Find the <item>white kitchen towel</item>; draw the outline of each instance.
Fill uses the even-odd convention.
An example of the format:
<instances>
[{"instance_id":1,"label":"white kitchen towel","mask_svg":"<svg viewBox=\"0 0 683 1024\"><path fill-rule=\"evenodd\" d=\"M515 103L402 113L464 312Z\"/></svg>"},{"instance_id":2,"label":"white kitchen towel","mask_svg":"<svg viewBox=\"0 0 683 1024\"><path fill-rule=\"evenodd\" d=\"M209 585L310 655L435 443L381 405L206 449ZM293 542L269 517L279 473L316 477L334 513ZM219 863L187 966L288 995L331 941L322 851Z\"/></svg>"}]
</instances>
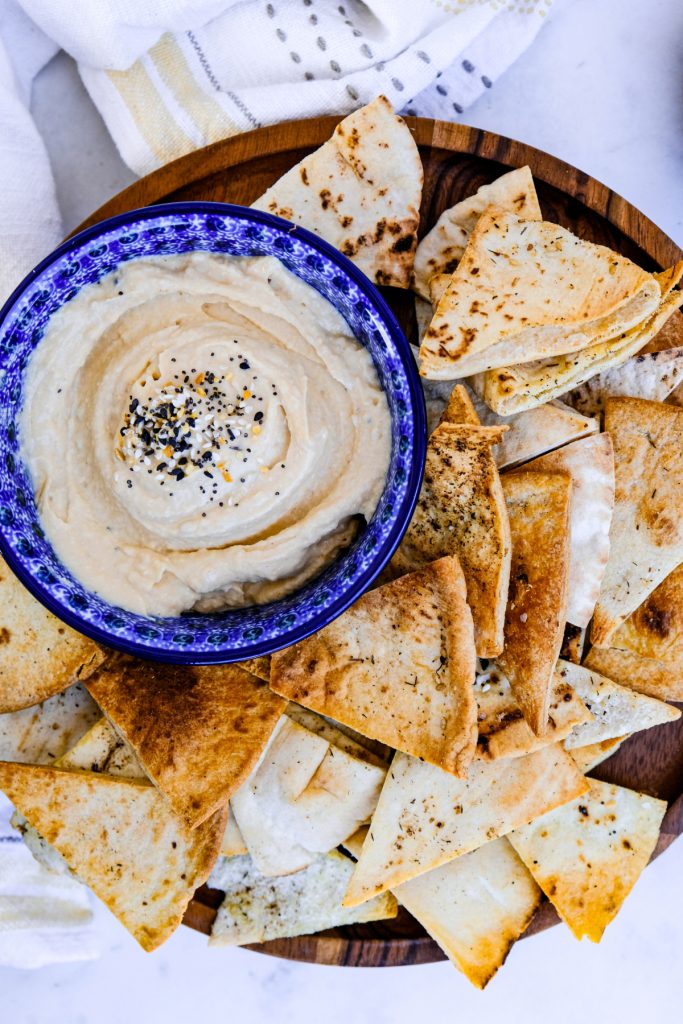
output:
<instances>
[{"instance_id":1,"label":"white kitchen towel","mask_svg":"<svg viewBox=\"0 0 683 1024\"><path fill-rule=\"evenodd\" d=\"M35 968L55 963L93 959L100 954L100 939L94 924L90 903L91 897L86 887L68 875L53 873L42 867L33 857L19 835L8 822L13 808L0 793L0 966Z\"/></svg>"},{"instance_id":2,"label":"white kitchen towel","mask_svg":"<svg viewBox=\"0 0 683 1024\"><path fill-rule=\"evenodd\" d=\"M147 0L0 0L0 261L0 302L24 274L59 241L60 227L54 187L45 149L27 109L31 79L59 46L76 58L80 74L125 160L140 175L192 149L251 128L287 119L350 111L384 92L398 110L455 120L531 44L551 7L550 0L366 0Z\"/></svg>"}]
</instances>

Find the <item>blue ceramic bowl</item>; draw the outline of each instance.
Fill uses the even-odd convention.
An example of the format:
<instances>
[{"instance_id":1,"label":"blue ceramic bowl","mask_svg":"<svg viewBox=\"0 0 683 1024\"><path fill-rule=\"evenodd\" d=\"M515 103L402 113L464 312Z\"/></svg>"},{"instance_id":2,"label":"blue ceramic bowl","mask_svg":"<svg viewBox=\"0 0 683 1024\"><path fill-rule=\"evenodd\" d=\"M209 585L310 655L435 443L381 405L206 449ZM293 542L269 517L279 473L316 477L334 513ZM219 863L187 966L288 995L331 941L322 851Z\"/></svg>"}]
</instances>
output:
<instances>
[{"instance_id":1,"label":"blue ceramic bowl","mask_svg":"<svg viewBox=\"0 0 683 1024\"><path fill-rule=\"evenodd\" d=\"M222 663L265 655L300 640L328 624L364 592L389 560L410 521L420 486L427 444L423 393L409 345L376 288L348 259L315 235L271 215L238 206L199 202L161 205L127 213L98 224L64 243L27 276L0 312L0 550L13 571L38 600L70 626L101 643L144 658L177 663ZM371 521L353 545L319 575L290 596L270 604L211 614L189 614L174 618L143 616L112 606L84 588L56 556L42 530L29 475L21 459L17 436L24 372L51 316L87 285L97 281L124 262L146 256L173 255L198 250L238 256L272 256L321 294L341 313L359 342L369 350L390 407L392 426L391 461L385 488Z\"/></svg>"}]
</instances>

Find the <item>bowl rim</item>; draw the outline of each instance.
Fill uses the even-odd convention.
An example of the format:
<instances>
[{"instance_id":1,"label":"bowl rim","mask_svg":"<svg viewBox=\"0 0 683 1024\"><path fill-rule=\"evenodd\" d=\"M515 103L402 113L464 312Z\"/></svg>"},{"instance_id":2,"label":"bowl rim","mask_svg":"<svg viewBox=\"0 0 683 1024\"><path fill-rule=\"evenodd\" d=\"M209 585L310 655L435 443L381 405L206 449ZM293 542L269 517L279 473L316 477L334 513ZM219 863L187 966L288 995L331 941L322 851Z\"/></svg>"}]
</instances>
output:
<instances>
[{"instance_id":1,"label":"bowl rim","mask_svg":"<svg viewBox=\"0 0 683 1024\"><path fill-rule=\"evenodd\" d=\"M307 622L283 631L283 641L256 640L238 651L217 646L216 650L200 651L151 647L142 642L120 637L82 618L53 595L23 564L6 538L4 526L0 524L0 554L22 585L49 611L76 631L102 645L143 659L162 663L193 665L229 664L266 656L306 639L335 620L363 595L390 561L409 525L419 496L426 456L427 440L427 422L425 397L411 347L396 318L376 286L351 260L324 239L305 228L267 212L236 204L198 200L194 201L168 202L134 209L105 219L69 237L42 259L18 284L0 308L0 335L13 308L34 281L60 259L101 235L131 223L179 213L213 213L278 228L308 244L340 268L371 301L386 327L405 372L413 415L412 460L404 498L381 557L376 559L334 604L334 614L326 607ZM178 618L161 616L143 616L151 621ZM104 601L113 609L119 607ZM53 547L47 536L44 541Z\"/></svg>"}]
</instances>

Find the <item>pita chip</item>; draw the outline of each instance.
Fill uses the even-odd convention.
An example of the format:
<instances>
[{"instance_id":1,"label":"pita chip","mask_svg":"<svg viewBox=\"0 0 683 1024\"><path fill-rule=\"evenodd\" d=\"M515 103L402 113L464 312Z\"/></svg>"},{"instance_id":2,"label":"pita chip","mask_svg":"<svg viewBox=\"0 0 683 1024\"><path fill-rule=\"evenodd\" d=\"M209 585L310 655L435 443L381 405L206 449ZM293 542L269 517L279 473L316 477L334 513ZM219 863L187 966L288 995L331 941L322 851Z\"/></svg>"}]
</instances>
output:
<instances>
[{"instance_id":1,"label":"pita chip","mask_svg":"<svg viewBox=\"0 0 683 1024\"><path fill-rule=\"evenodd\" d=\"M683 560L683 516L681 512L681 496L683 492L683 410L667 405L634 398L616 398L607 400L605 412L605 429L611 434L614 447L616 483L615 506L610 533L611 550L592 626L591 639L595 646L606 646L615 630Z\"/></svg>"},{"instance_id":2,"label":"pita chip","mask_svg":"<svg viewBox=\"0 0 683 1024\"><path fill-rule=\"evenodd\" d=\"M106 652L92 641L73 630L53 615L29 593L10 570L4 561L0 559L0 693L0 714L14 711L37 704L62 691L87 675L104 660Z\"/></svg>"},{"instance_id":3,"label":"pita chip","mask_svg":"<svg viewBox=\"0 0 683 1024\"><path fill-rule=\"evenodd\" d=\"M342 898L353 869L353 862L334 850L295 874L276 878L266 878L260 874L249 857L223 858L214 868L209 885L225 892L224 900L218 910L209 941L211 946L242 945L311 934L326 929L350 924L394 918L397 912L397 902L391 894L384 894L358 908L349 909L342 906Z\"/></svg>"},{"instance_id":4,"label":"pita chip","mask_svg":"<svg viewBox=\"0 0 683 1024\"><path fill-rule=\"evenodd\" d=\"M465 580L456 557L446 557L363 595L350 609L312 637L272 656L271 687L276 693L327 716L395 749L402 749L457 774L465 772L476 748L476 708L472 688L475 672L474 636L471 613L466 601Z\"/></svg>"},{"instance_id":5,"label":"pita chip","mask_svg":"<svg viewBox=\"0 0 683 1024\"><path fill-rule=\"evenodd\" d=\"M680 666L670 665L660 660L645 658L630 651L611 648L592 647L584 661L584 666L609 678L618 680L624 686L657 699L678 702L683 702L683 670Z\"/></svg>"},{"instance_id":6,"label":"pita chip","mask_svg":"<svg viewBox=\"0 0 683 1024\"><path fill-rule=\"evenodd\" d=\"M443 422L429 438L422 486L414 515L390 566L393 572L409 572L447 555L457 555L465 578L468 603L472 612L476 652L479 657L494 657L503 648L503 628L509 578L510 556L510 532L502 487L492 451L505 429ZM458 394L449 405L458 401Z\"/></svg>"},{"instance_id":7,"label":"pita chip","mask_svg":"<svg viewBox=\"0 0 683 1024\"><path fill-rule=\"evenodd\" d=\"M227 816L223 808L188 836L154 786L142 780L117 778L108 775L43 766L2 762L0 766L0 787L24 817L65 860L78 878L90 887L148 952L158 947L177 929L194 890L206 880L218 854Z\"/></svg>"},{"instance_id":8,"label":"pita chip","mask_svg":"<svg viewBox=\"0 0 683 1024\"><path fill-rule=\"evenodd\" d=\"M394 751L381 743L371 740L349 727L313 712L297 704L290 702L286 709L286 715L294 721L308 730L323 737L331 745L339 748L351 756L377 766L385 767L393 756Z\"/></svg>"},{"instance_id":9,"label":"pita chip","mask_svg":"<svg viewBox=\"0 0 683 1024\"><path fill-rule=\"evenodd\" d=\"M73 770L83 770L97 772L118 777L150 781L134 752L123 738L118 735L106 718L101 717L75 745L55 762L55 767Z\"/></svg>"},{"instance_id":10,"label":"pita chip","mask_svg":"<svg viewBox=\"0 0 683 1024\"><path fill-rule=\"evenodd\" d=\"M480 217L490 205L513 213L523 220L540 221L542 216L531 172L528 165L508 172L490 183L481 186L475 194L461 201L443 212L434 226L419 243L415 258L414 279L413 286L418 295L437 305L465 251L468 241Z\"/></svg>"},{"instance_id":11,"label":"pita chip","mask_svg":"<svg viewBox=\"0 0 683 1024\"><path fill-rule=\"evenodd\" d=\"M525 823L584 792L588 785L570 757L559 745L552 745L525 756L502 762L473 762L466 779L459 779L417 759L398 752L391 766L343 904L353 906L442 865Z\"/></svg>"},{"instance_id":12,"label":"pita chip","mask_svg":"<svg viewBox=\"0 0 683 1024\"><path fill-rule=\"evenodd\" d=\"M542 735L548 724L554 668L561 648L566 617L569 573L569 520L572 477L567 472L549 473L524 470L502 477L512 536L512 559L509 590L505 621L505 647L497 662L510 681L513 693L528 724L537 735Z\"/></svg>"},{"instance_id":13,"label":"pita chip","mask_svg":"<svg viewBox=\"0 0 683 1024\"><path fill-rule=\"evenodd\" d=\"M574 352L613 338L646 321L659 307L663 293L659 279L610 249L578 238L557 224L522 220L513 214L490 206L481 216L469 240L467 247L439 302L420 349L421 374L434 379L460 378L486 371Z\"/></svg>"},{"instance_id":14,"label":"pita chip","mask_svg":"<svg viewBox=\"0 0 683 1024\"><path fill-rule=\"evenodd\" d=\"M587 635L587 630L568 623L565 628L561 652L561 657L566 660L578 664L582 663L585 651Z\"/></svg>"},{"instance_id":15,"label":"pita chip","mask_svg":"<svg viewBox=\"0 0 683 1024\"><path fill-rule=\"evenodd\" d=\"M584 416L559 400L549 402L527 411L506 416L501 416L491 410L476 391L469 391L464 384L463 388L471 399L474 410L482 425L491 426L504 426L508 429L495 449L495 459L499 469L516 466L572 442L599 432L599 420Z\"/></svg>"},{"instance_id":16,"label":"pita chip","mask_svg":"<svg viewBox=\"0 0 683 1024\"><path fill-rule=\"evenodd\" d=\"M464 385L456 384L448 398L448 402L441 416L441 422L474 426L481 426L481 420L475 408L474 398ZM497 426L500 424L485 424L489 426ZM505 436L501 431L501 442Z\"/></svg>"},{"instance_id":17,"label":"pita chip","mask_svg":"<svg viewBox=\"0 0 683 1024\"><path fill-rule=\"evenodd\" d=\"M487 404L502 416L527 410L564 395L598 374L620 365L629 357L642 350L651 338L658 334L669 318L683 303L683 291L678 289L666 295L656 310L648 319L615 337L592 345L577 352L552 356L519 365L509 366L484 373L483 395ZM683 270L683 261L678 267L679 277Z\"/></svg>"},{"instance_id":18,"label":"pita chip","mask_svg":"<svg viewBox=\"0 0 683 1024\"><path fill-rule=\"evenodd\" d=\"M82 684L78 683L36 705L20 710L0 715L0 760L39 764L52 763L73 746L101 716L101 712Z\"/></svg>"},{"instance_id":19,"label":"pita chip","mask_svg":"<svg viewBox=\"0 0 683 1024\"><path fill-rule=\"evenodd\" d=\"M517 853L577 939L587 936L592 942L599 942L606 927L614 918L649 860L658 839L661 822L667 807L664 801L620 787L590 779L589 792L510 834L509 839Z\"/></svg>"},{"instance_id":20,"label":"pita chip","mask_svg":"<svg viewBox=\"0 0 683 1024\"><path fill-rule=\"evenodd\" d=\"M615 485L614 456L610 434L603 433L576 441L530 462L525 465L525 470L566 471L571 475L572 483L570 526L569 588L567 610L567 621L582 628L587 626L593 614L609 555L610 544L609 535L614 505Z\"/></svg>"},{"instance_id":21,"label":"pita chip","mask_svg":"<svg viewBox=\"0 0 683 1024\"><path fill-rule=\"evenodd\" d=\"M396 887L393 891L397 899L424 928L458 969L479 989L483 989L502 965L515 941L524 933L540 904L542 892L505 837L486 842L482 847ZM356 857L359 853L368 830L362 829L343 845Z\"/></svg>"},{"instance_id":22,"label":"pita chip","mask_svg":"<svg viewBox=\"0 0 683 1024\"><path fill-rule=\"evenodd\" d=\"M556 675L553 684L547 728L541 737L534 734L527 723L512 693L509 682L497 666L494 664L476 677L475 690L478 712L478 727L477 758L491 761L503 758L523 756L551 743L564 739L571 734L575 726L592 721L592 716L579 696L575 694L570 685Z\"/></svg>"},{"instance_id":23,"label":"pita chip","mask_svg":"<svg viewBox=\"0 0 683 1024\"><path fill-rule=\"evenodd\" d=\"M617 751L629 736L625 735L570 749L571 755L580 771L587 774Z\"/></svg>"},{"instance_id":24,"label":"pita chip","mask_svg":"<svg viewBox=\"0 0 683 1024\"><path fill-rule=\"evenodd\" d=\"M565 748L571 749L614 738L676 720L680 717L680 711L667 703L639 693L583 666L558 660L556 675L573 689L576 694L582 699L592 716L591 721L576 726L565 741Z\"/></svg>"},{"instance_id":25,"label":"pita chip","mask_svg":"<svg viewBox=\"0 0 683 1024\"><path fill-rule=\"evenodd\" d=\"M226 826L220 850L220 857L233 857L247 854L248 850L240 831L230 806L228 805L227 819Z\"/></svg>"},{"instance_id":26,"label":"pita chip","mask_svg":"<svg viewBox=\"0 0 683 1024\"><path fill-rule=\"evenodd\" d=\"M634 397L663 402L683 380L683 346L675 349L646 353L640 352L619 366L614 367L594 376L570 393L566 398L574 408L586 416L598 416L603 412L606 399L612 397Z\"/></svg>"},{"instance_id":27,"label":"pita chip","mask_svg":"<svg viewBox=\"0 0 683 1024\"><path fill-rule=\"evenodd\" d=\"M644 658L659 659L683 670L683 564L670 573L616 631L611 638L611 643L614 647L631 651Z\"/></svg>"},{"instance_id":28,"label":"pita chip","mask_svg":"<svg viewBox=\"0 0 683 1024\"><path fill-rule=\"evenodd\" d=\"M168 800L172 809L190 828L194 828L222 806L249 775L266 745L285 705L263 682L235 665L185 666L147 662L117 654L88 679L88 689L117 731L132 747L149 777Z\"/></svg>"},{"instance_id":29,"label":"pita chip","mask_svg":"<svg viewBox=\"0 0 683 1024\"><path fill-rule=\"evenodd\" d=\"M281 875L300 870L315 861L320 853L326 853L351 835L374 811L386 773L386 766L369 763L365 750L360 758L331 743L319 733L312 732L288 717L283 717L256 770L232 797L231 804L239 830L257 869L265 876Z\"/></svg>"},{"instance_id":30,"label":"pita chip","mask_svg":"<svg viewBox=\"0 0 683 1024\"><path fill-rule=\"evenodd\" d=\"M422 163L413 137L405 122L395 113L386 97L380 95L376 100L349 115L336 128L331 138L318 149L292 168L251 205L255 208L266 211L308 228L337 248L377 284L409 288L416 246L423 177Z\"/></svg>"}]
</instances>

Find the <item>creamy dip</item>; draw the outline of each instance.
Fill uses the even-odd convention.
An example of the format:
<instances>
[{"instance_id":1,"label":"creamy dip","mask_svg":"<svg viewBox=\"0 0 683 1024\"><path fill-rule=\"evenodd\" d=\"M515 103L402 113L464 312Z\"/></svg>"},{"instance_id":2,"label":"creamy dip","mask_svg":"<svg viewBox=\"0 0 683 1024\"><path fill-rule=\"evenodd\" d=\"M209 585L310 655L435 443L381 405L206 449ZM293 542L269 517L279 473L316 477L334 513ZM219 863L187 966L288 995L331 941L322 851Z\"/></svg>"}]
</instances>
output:
<instances>
[{"instance_id":1,"label":"creamy dip","mask_svg":"<svg viewBox=\"0 0 683 1024\"><path fill-rule=\"evenodd\" d=\"M113 604L139 613L169 616L193 609L203 611L269 601L291 591L322 568L352 538L359 516L370 518L382 493L390 457L390 413L369 354L354 338L342 317L325 299L272 258L234 258L199 252L183 256L136 260L81 291L53 317L28 366L20 428L22 454L31 473L42 524L59 557L86 587Z\"/></svg>"}]
</instances>

